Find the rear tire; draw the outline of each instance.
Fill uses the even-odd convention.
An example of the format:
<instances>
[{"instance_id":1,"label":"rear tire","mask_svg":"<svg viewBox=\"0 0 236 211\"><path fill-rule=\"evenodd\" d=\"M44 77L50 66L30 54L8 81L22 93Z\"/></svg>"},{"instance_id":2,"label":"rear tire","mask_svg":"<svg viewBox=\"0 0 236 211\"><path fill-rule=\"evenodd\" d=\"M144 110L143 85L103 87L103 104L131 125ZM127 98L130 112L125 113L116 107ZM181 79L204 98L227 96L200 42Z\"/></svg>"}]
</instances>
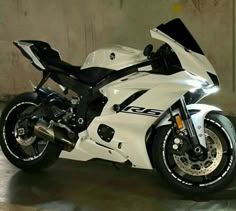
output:
<instances>
[{"instance_id":1,"label":"rear tire","mask_svg":"<svg viewBox=\"0 0 236 211\"><path fill-rule=\"evenodd\" d=\"M60 147L48 141L42 140L34 136L27 139L30 144L26 146L19 144L19 140L18 142L15 135L15 129L20 113L27 112L27 110L32 109L39 104L39 101L36 93L24 93L17 96L11 101L7 105L4 109L1 116L0 121L0 143L3 153L12 164L21 169L28 171L34 171L43 169L50 166L57 160L59 156L61 151Z\"/></svg>"},{"instance_id":2,"label":"rear tire","mask_svg":"<svg viewBox=\"0 0 236 211\"><path fill-rule=\"evenodd\" d=\"M236 172L236 142L235 144L236 137L234 128L231 122L223 115L216 113L209 113L205 120L205 133L206 131L213 136L208 138L213 144L213 146L208 145L213 149L208 152L206 159L210 160L208 164L205 162L195 169L194 166L199 161L192 161L194 160L184 158L183 162L175 157L169 146L173 147L173 141L174 139L171 126L170 125L159 127L155 135L152 146L152 157L153 165L161 175L170 185L175 191L186 193L197 194L201 193L201 196L207 193L223 189L227 185L234 179ZM214 152L212 156L210 152ZM187 158L191 158L188 155Z\"/></svg>"}]
</instances>

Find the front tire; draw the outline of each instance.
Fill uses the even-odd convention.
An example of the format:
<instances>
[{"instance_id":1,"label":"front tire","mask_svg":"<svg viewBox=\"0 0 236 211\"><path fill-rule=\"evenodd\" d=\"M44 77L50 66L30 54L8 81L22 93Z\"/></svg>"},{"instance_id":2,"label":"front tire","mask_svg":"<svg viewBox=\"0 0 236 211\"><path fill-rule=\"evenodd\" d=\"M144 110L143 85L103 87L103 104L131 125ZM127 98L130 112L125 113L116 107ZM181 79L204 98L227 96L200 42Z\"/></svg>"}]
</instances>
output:
<instances>
[{"instance_id":1,"label":"front tire","mask_svg":"<svg viewBox=\"0 0 236 211\"><path fill-rule=\"evenodd\" d=\"M163 126L158 129L153 141L152 150L152 157L153 165L161 175L170 185L174 189L183 193L197 194L201 193L201 195L219 190L223 188L231 182L235 176L236 172L236 145L235 141L236 137L234 128L231 122L223 115L216 113L209 113L205 120L205 132L207 143L208 152L205 160L201 161L190 159L191 157L186 153L182 156L174 154L172 148L174 142L174 138L171 125Z\"/></svg>"},{"instance_id":2,"label":"front tire","mask_svg":"<svg viewBox=\"0 0 236 211\"><path fill-rule=\"evenodd\" d=\"M12 164L21 169L28 171L34 171L43 169L50 166L52 164L57 160L60 154L61 150L58 146L46 140L39 139L39 138L33 135L24 139L20 138L15 135L16 126L19 120L20 115L25 112L25 115L34 109L40 103L37 97L37 94L29 92L30 93L24 93L17 96L11 101L7 105L4 109L1 116L0 121L0 143L3 153Z\"/></svg>"}]
</instances>

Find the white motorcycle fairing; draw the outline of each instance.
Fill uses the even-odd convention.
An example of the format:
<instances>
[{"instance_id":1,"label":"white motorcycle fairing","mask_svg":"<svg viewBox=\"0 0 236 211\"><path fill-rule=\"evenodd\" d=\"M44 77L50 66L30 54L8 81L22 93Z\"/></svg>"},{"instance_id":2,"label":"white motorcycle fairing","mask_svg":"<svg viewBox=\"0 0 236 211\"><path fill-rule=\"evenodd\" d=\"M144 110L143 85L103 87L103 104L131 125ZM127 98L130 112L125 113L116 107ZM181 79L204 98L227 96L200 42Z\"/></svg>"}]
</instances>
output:
<instances>
[{"instance_id":1,"label":"white motorcycle fairing","mask_svg":"<svg viewBox=\"0 0 236 211\"><path fill-rule=\"evenodd\" d=\"M149 70L150 66L142 68L139 72L134 73L116 80L100 88L100 91L108 100L100 116L94 118L87 129L79 134L79 140L72 152L62 152L60 157L84 161L92 159L98 158L122 163L129 160L134 168L153 169L146 148L146 138L148 130L156 121L161 116L178 100L188 92L193 92L201 88L205 93L194 102L195 103L215 90L213 81L207 72L216 75L215 70L204 55L196 53L180 44L158 29L153 29L151 32L152 37L161 40L170 45L178 57L184 70L175 74L168 75L151 74L142 70ZM82 69L86 72L86 68L96 66L118 70L145 61L145 57L141 56L140 51L131 49L124 47L99 50L89 55ZM220 109L212 106L194 104L186 106L189 110L200 110L197 113L191 116L200 143L204 148L206 145L204 131L204 119L209 112L214 111L220 111ZM102 139L98 134L99 127L102 123L114 129L114 135L111 141L107 142ZM115 112L113 106L121 103L131 96L140 91L145 91L142 95L135 100L120 112ZM170 123L167 115L156 127L162 126ZM110 57L113 52L116 56L113 60ZM122 59L127 58L123 62Z\"/></svg>"},{"instance_id":2,"label":"white motorcycle fairing","mask_svg":"<svg viewBox=\"0 0 236 211\"><path fill-rule=\"evenodd\" d=\"M187 73L182 72L171 76L164 76L152 75L148 74L144 78L143 73L137 74L136 79L126 80L125 84L116 81L103 88L103 92L108 91L105 93L109 100L103 110L102 114L94 119L87 130L79 134L80 138L72 152L62 152L62 157L72 159L85 161L90 159L97 158L119 162L124 162L128 160L131 162L133 167L147 169L153 169L146 149L146 135L148 130L156 120L158 116L149 116L137 114L134 112L121 112L117 113L112 110L112 106L116 103L121 102L133 93L137 91L141 84L149 90L130 105L136 108L158 108L160 111L160 115L189 90L195 87L190 85L191 78L188 85L184 83ZM215 110L219 112L219 108L195 104L188 106L189 109L196 109L201 111L192 116L192 119L201 144L205 147L205 136L202 137L204 125L204 119L208 112ZM108 143L103 141L98 135L97 131L100 124L105 124L113 128L115 131L112 141ZM157 101L153 101L153 96L163 100ZM157 127L163 125L165 122L161 122ZM176 84L181 81L183 84ZM142 78L137 76L141 74ZM170 124L170 122L166 122L165 124ZM168 95L168 98L163 97ZM201 128L197 130L200 126Z\"/></svg>"}]
</instances>

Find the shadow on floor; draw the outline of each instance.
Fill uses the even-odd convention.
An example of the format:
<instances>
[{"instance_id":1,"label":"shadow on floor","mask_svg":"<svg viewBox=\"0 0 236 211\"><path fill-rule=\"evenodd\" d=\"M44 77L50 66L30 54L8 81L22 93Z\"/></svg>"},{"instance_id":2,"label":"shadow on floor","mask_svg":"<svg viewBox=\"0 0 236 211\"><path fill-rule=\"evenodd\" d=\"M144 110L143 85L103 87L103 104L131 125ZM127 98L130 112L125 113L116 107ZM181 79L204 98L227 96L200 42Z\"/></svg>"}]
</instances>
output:
<instances>
[{"instance_id":1,"label":"shadow on floor","mask_svg":"<svg viewBox=\"0 0 236 211\"><path fill-rule=\"evenodd\" d=\"M154 172L132 169L126 167L120 170L116 170L110 164L99 161L93 161L85 163L60 159L56 165L46 171L38 173L27 173L20 171L13 175L9 181L7 190L8 202L16 204L41 208L46 208L52 210L64 210L68 211L73 210L143 210L173 210L200 209L219 210L223 209L232 210L236 210L236 181L228 189L216 194L207 196L203 198L190 196L186 197L172 193Z\"/></svg>"}]
</instances>

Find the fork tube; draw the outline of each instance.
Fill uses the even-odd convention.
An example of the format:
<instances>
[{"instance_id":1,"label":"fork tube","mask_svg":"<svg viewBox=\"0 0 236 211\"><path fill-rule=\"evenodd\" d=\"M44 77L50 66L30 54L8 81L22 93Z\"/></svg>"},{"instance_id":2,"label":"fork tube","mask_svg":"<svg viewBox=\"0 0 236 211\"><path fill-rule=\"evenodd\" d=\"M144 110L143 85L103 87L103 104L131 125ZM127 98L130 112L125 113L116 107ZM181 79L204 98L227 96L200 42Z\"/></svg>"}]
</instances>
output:
<instances>
[{"instance_id":1,"label":"fork tube","mask_svg":"<svg viewBox=\"0 0 236 211\"><path fill-rule=\"evenodd\" d=\"M193 150L196 155L202 154L202 151L201 146L198 139L194 126L192 122L191 117L188 111L186 105L184 97L180 98L180 110L181 116L184 122L188 133L190 137L191 143L192 141Z\"/></svg>"}]
</instances>

